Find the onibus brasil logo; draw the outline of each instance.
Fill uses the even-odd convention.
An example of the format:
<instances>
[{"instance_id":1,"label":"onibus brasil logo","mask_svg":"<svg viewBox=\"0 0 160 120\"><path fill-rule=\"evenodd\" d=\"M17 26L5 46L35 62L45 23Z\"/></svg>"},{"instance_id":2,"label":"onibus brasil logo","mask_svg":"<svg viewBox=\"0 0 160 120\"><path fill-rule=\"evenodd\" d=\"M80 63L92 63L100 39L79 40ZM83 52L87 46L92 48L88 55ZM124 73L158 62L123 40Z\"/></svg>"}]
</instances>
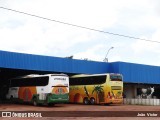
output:
<instances>
[{"instance_id":1,"label":"onibus brasil logo","mask_svg":"<svg viewBox=\"0 0 160 120\"><path fill-rule=\"evenodd\" d=\"M22 117L20 118L27 117L42 117L42 114L39 112L2 112L1 118L2 117Z\"/></svg>"}]
</instances>

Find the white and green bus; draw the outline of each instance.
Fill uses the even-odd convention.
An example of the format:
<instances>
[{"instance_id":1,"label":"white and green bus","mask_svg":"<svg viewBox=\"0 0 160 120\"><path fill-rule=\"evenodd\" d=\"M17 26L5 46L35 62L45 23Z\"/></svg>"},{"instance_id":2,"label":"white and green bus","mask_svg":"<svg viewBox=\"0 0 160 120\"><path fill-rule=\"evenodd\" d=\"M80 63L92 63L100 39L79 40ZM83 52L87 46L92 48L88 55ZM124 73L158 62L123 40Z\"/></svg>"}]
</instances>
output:
<instances>
[{"instance_id":1,"label":"white and green bus","mask_svg":"<svg viewBox=\"0 0 160 120\"><path fill-rule=\"evenodd\" d=\"M29 102L36 106L36 105L41 104L53 105L57 103L65 103L69 101L69 77L65 74L52 74L40 75L36 75L32 74L34 75L28 75L23 77L15 78L10 80L10 86L8 92L8 93L6 96L6 98L17 102Z\"/></svg>"}]
</instances>

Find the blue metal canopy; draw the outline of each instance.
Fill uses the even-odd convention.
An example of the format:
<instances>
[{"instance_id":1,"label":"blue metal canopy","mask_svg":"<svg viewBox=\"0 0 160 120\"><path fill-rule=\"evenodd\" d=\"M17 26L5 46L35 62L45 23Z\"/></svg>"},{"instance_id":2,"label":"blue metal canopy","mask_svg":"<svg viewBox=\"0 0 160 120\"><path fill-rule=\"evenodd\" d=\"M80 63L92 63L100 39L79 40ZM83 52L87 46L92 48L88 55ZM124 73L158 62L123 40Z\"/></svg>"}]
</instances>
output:
<instances>
[{"instance_id":1,"label":"blue metal canopy","mask_svg":"<svg viewBox=\"0 0 160 120\"><path fill-rule=\"evenodd\" d=\"M25 54L12 52L0 51L0 67L2 68L21 69L28 70L47 71L54 72L73 73L84 73L88 74L101 73L105 73L107 72L108 64L104 62L99 62L83 60L78 60L67 58L63 58L47 56L35 55L29 54Z\"/></svg>"},{"instance_id":2,"label":"blue metal canopy","mask_svg":"<svg viewBox=\"0 0 160 120\"><path fill-rule=\"evenodd\" d=\"M38 71L55 72L79 74L79 73L88 74L108 73L119 73L123 74L124 80L124 82L131 83L141 83L156 84L160 84L160 67L158 66L152 66L140 64L121 62L112 62L114 63L99 62L83 60L78 60L67 58L63 58L47 56L36 55L19 53L3 51L0 51L0 68L3 69L8 69L21 70L30 71L28 70L34 71Z\"/></svg>"}]
</instances>

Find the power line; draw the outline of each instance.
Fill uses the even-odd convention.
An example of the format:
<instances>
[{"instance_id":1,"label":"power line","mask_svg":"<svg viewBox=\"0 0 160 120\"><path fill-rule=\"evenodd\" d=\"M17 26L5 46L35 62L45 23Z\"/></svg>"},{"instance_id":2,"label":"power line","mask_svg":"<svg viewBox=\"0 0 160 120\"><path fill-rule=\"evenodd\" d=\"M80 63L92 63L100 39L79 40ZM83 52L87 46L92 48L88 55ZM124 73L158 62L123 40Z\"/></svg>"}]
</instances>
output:
<instances>
[{"instance_id":1,"label":"power line","mask_svg":"<svg viewBox=\"0 0 160 120\"><path fill-rule=\"evenodd\" d=\"M129 38L133 39L137 39L150 42L160 43L159 41L155 41L147 39L140 38L126 35L115 33L105 31L92 28L87 27L74 24L69 23L56 20L40 16L24 12L8 8L4 7L2 7L0 6L1 9L3 9L15 12L22 14L23 14L34 17L50 21L59 23L67 25L76 27L85 29L98 32L109 34L117 36Z\"/></svg>"}]
</instances>

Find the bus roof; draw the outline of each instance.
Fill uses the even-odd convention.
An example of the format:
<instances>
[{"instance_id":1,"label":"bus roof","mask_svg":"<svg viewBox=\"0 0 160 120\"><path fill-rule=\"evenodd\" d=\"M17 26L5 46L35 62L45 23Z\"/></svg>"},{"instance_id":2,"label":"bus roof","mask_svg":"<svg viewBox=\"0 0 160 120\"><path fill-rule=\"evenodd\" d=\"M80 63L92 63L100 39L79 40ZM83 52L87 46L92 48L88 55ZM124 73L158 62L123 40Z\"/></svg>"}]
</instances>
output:
<instances>
[{"instance_id":1,"label":"bus roof","mask_svg":"<svg viewBox=\"0 0 160 120\"><path fill-rule=\"evenodd\" d=\"M87 77L94 76L98 76L111 75L122 75L118 73L105 73L103 74L79 74L71 76L71 78L80 77Z\"/></svg>"}]
</instances>

